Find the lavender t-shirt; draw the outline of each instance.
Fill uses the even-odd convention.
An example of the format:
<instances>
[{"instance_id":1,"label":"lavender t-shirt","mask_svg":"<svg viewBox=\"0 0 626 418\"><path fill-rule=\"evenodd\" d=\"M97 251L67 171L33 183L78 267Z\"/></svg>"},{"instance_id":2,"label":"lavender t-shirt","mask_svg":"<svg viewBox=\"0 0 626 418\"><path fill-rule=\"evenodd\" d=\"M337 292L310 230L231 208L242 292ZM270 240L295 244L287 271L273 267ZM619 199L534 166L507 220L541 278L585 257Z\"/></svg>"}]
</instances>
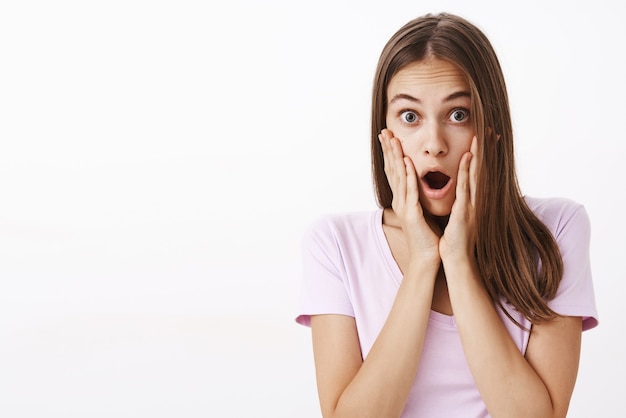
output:
<instances>
[{"instance_id":1,"label":"lavender t-shirt","mask_svg":"<svg viewBox=\"0 0 626 418\"><path fill-rule=\"evenodd\" d=\"M362 354L366 358L390 311L403 276L392 255L382 228L382 208L374 211L326 215L314 221L303 237L303 280L297 322L310 327L310 316L318 314L340 314L355 317ZM431 311L423 349L416 377L402 417L452 417L457 416L482 418L490 416L481 398L466 361L454 317ZM564 265L564 273L557 295L548 304L554 311L564 316L582 316L584 330L591 329L598 324L589 258L590 226L587 214L583 206L572 201L558 198L544 199L525 197L527 204L552 233L560 249ZM520 352L525 353L529 339L529 333L514 324L498 309L503 322ZM504 306L517 321L529 330L531 323L505 302Z\"/></svg>"}]
</instances>

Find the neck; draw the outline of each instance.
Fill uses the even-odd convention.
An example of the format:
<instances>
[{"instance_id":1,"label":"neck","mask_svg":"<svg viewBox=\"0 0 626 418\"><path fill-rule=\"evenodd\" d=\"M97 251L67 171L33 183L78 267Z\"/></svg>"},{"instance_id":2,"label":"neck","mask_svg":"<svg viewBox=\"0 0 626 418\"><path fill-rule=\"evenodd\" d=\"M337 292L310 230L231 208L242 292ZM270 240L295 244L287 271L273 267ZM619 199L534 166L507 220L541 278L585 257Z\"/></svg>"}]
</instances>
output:
<instances>
[{"instance_id":1,"label":"neck","mask_svg":"<svg viewBox=\"0 0 626 418\"><path fill-rule=\"evenodd\" d=\"M443 231L447 225L449 220L449 215L441 216L436 216L428 214L427 214L441 229Z\"/></svg>"}]
</instances>

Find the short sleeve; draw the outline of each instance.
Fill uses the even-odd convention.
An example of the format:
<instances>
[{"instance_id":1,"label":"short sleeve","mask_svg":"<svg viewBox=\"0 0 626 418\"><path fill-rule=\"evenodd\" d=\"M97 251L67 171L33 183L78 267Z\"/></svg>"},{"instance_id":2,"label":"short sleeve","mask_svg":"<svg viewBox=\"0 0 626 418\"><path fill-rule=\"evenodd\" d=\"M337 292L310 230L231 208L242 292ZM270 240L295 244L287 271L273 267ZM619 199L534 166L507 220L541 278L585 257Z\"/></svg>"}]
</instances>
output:
<instances>
[{"instance_id":1,"label":"short sleeve","mask_svg":"<svg viewBox=\"0 0 626 418\"><path fill-rule=\"evenodd\" d=\"M302 238L302 275L300 297L298 304L298 315L295 322L310 327L310 316L317 314L341 314L355 317L346 284L346 276L339 246L337 231L333 228L331 220L327 218L320 218L309 226Z\"/></svg>"},{"instance_id":2,"label":"short sleeve","mask_svg":"<svg viewBox=\"0 0 626 418\"><path fill-rule=\"evenodd\" d=\"M555 298L548 302L550 308L561 315L570 316L581 316L583 320L583 330L594 328L598 323L598 316L595 301L590 259L590 237L591 233L590 222L586 211L583 206L577 205L569 207L561 216L555 232L555 237L561 253L564 267L563 277Z\"/></svg>"}]
</instances>

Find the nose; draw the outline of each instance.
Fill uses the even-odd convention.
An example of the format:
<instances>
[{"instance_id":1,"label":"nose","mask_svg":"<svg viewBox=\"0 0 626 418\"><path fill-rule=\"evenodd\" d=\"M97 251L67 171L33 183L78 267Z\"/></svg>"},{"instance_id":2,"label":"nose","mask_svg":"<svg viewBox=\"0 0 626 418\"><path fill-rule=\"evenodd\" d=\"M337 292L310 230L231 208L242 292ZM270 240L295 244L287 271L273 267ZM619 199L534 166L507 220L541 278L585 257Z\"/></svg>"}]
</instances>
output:
<instances>
[{"instance_id":1,"label":"nose","mask_svg":"<svg viewBox=\"0 0 626 418\"><path fill-rule=\"evenodd\" d=\"M447 143L445 139L444 135L437 123L434 123L424 132L425 136L423 144L423 153L432 156L436 156L445 155L448 151Z\"/></svg>"}]
</instances>

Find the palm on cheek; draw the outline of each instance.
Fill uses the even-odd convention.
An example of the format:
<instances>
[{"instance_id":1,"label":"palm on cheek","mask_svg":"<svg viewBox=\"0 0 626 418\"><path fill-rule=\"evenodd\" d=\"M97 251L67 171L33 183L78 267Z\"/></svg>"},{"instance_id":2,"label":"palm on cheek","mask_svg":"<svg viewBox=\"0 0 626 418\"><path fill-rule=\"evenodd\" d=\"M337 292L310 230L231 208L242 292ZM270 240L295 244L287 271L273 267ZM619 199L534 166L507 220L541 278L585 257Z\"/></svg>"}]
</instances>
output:
<instances>
[{"instance_id":1,"label":"palm on cheek","mask_svg":"<svg viewBox=\"0 0 626 418\"><path fill-rule=\"evenodd\" d=\"M463 155L459 167L456 189L456 198L451 210L449 221L441 240L439 244L439 249L442 259L446 259L466 257L472 258L475 239L475 208L476 186L477 159L473 157L477 154L477 142L474 136L471 147L470 152Z\"/></svg>"},{"instance_id":2,"label":"palm on cheek","mask_svg":"<svg viewBox=\"0 0 626 418\"><path fill-rule=\"evenodd\" d=\"M400 142L389 130L384 129L379 136L383 153L385 173L393 193L392 207L400 222L411 250L435 258L439 258L439 238L442 234L436 225L425 218L423 209L419 201L419 194L416 170L410 158L405 157Z\"/></svg>"}]
</instances>

